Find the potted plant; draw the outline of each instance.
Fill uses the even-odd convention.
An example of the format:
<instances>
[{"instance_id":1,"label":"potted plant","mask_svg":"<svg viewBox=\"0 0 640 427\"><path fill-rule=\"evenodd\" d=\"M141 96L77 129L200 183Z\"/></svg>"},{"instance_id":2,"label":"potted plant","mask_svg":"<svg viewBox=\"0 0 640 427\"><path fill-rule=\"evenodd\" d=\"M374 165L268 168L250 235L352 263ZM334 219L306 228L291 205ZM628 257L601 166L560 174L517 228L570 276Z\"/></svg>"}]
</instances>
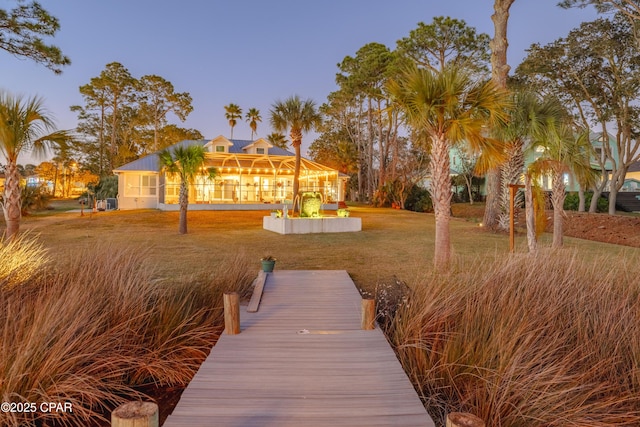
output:
<instances>
[{"instance_id":1,"label":"potted plant","mask_svg":"<svg viewBox=\"0 0 640 427\"><path fill-rule=\"evenodd\" d=\"M275 265L276 260L273 256L269 255L267 256L266 256L261 259L262 269L263 272L273 272Z\"/></svg>"}]
</instances>

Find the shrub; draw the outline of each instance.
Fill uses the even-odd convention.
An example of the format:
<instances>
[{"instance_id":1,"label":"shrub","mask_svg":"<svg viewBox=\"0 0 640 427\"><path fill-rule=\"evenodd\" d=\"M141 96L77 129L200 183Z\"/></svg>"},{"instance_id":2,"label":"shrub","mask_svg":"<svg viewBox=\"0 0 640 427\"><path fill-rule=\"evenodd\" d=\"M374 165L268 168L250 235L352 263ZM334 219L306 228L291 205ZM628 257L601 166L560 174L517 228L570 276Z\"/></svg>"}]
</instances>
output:
<instances>
[{"instance_id":1,"label":"shrub","mask_svg":"<svg viewBox=\"0 0 640 427\"><path fill-rule=\"evenodd\" d=\"M638 263L613 257L585 261L565 252L546 252L535 256L515 256L490 264L486 262L453 270L447 274L430 274L414 286L408 304L401 306L388 333L403 365L436 420L442 420L447 411L471 412L482 418L488 426L640 426L640 325L637 320L640 315L640 299L637 285Z\"/></svg>"},{"instance_id":2,"label":"shrub","mask_svg":"<svg viewBox=\"0 0 640 427\"><path fill-rule=\"evenodd\" d=\"M186 385L206 356L222 327L222 293L229 288L247 289L251 283L249 262L246 258L235 257L224 264L225 268L214 276L186 279L177 283L159 283L154 280L154 270L145 264L145 251L139 248L123 249L106 244L100 253L88 250L68 255L69 262L59 263L57 270L50 267L45 273L32 276L30 281L0 292L0 372L2 401L25 402L70 402L73 406L73 413L0 413L0 426L22 426L53 425L86 426L107 408L113 407L127 399L142 398L133 387L141 384Z\"/></svg>"},{"instance_id":3,"label":"shrub","mask_svg":"<svg viewBox=\"0 0 640 427\"><path fill-rule=\"evenodd\" d=\"M579 206L579 196L577 192L571 192L566 194L564 205L564 209L567 210L577 211ZM597 203L597 207L596 211L602 213L608 212L608 201L605 197L600 197ZM585 192L585 206L588 211L593 195L593 192Z\"/></svg>"},{"instance_id":4,"label":"shrub","mask_svg":"<svg viewBox=\"0 0 640 427\"><path fill-rule=\"evenodd\" d=\"M22 215L27 215L30 211L37 210L43 210L47 208L49 204L50 196L46 187L42 186L26 186L21 189L21 211Z\"/></svg>"},{"instance_id":5,"label":"shrub","mask_svg":"<svg viewBox=\"0 0 640 427\"><path fill-rule=\"evenodd\" d=\"M117 176L102 176L94 189L96 198L100 200L108 198L116 198L118 191L118 180Z\"/></svg>"},{"instance_id":6,"label":"shrub","mask_svg":"<svg viewBox=\"0 0 640 427\"><path fill-rule=\"evenodd\" d=\"M405 209L417 212L433 212L433 204L428 190L416 185L414 185L409 192L409 193L405 202Z\"/></svg>"}]
</instances>

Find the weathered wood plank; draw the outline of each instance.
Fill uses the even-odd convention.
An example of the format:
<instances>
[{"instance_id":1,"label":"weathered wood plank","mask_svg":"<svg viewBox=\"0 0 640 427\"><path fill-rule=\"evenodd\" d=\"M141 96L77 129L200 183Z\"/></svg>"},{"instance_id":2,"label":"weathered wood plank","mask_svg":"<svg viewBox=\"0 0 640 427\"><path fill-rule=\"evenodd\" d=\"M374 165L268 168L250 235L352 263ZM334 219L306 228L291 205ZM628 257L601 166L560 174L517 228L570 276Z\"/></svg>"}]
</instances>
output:
<instances>
[{"instance_id":1,"label":"weathered wood plank","mask_svg":"<svg viewBox=\"0 0 640 427\"><path fill-rule=\"evenodd\" d=\"M254 289L251 298L247 307L246 311L252 313L258 311L264 288L268 275L269 274L261 270L260 270L254 282Z\"/></svg>"},{"instance_id":2,"label":"weathered wood plank","mask_svg":"<svg viewBox=\"0 0 640 427\"><path fill-rule=\"evenodd\" d=\"M243 427L260 426L353 426L421 426L430 427L434 425L426 412L390 346L379 329L361 330L361 297L345 271L278 271L270 275L264 287L259 311L241 315L241 334L222 336L183 394L179 403L164 425L169 427L218 425Z\"/></svg>"}]
</instances>

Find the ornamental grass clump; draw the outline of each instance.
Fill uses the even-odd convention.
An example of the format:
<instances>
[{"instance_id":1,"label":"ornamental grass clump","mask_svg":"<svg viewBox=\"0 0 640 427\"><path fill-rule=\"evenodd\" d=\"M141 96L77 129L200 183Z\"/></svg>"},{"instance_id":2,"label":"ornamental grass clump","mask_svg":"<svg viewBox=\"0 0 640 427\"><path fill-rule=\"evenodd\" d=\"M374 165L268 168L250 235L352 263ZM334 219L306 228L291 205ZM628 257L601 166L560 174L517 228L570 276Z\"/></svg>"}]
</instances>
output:
<instances>
[{"instance_id":1,"label":"ornamental grass clump","mask_svg":"<svg viewBox=\"0 0 640 427\"><path fill-rule=\"evenodd\" d=\"M38 241L27 234L23 234L15 238L9 239L2 239L0 235L0 290L10 288L26 282L40 273L45 265L49 263L49 257L46 251Z\"/></svg>"},{"instance_id":2,"label":"ornamental grass clump","mask_svg":"<svg viewBox=\"0 0 640 427\"><path fill-rule=\"evenodd\" d=\"M168 283L158 282L154 277L154 269L145 263L146 251L139 248L121 248L106 244L99 251L87 250L66 256L69 260L23 284L0 291L0 399L6 402L66 402L72 404L73 412L0 413L0 426L30 426L45 425L87 426L124 400L145 398L135 389L144 384L169 385L187 385L221 331L223 281L226 288L237 286L245 290L252 281L241 269L249 269L247 260L232 258L214 279L210 277L198 282L183 281Z\"/></svg>"},{"instance_id":3,"label":"ornamental grass clump","mask_svg":"<svg viewBox=\"0 0 640 427\"><path fill-rule=\"evenodd\" d=\"M482 418L488 426L514 427L519 426L640 426L640 300L638 282L640 271L638 260L612 256L588 261L564 250L540 253L536 256L513 256L501 261L457 268L446 274L430 274L414 286L408 303L400 308L388 333L408 374L420 392L433 416L441 422L446 412L457 411L470 412Z\"/></svg>"}]
</instances>

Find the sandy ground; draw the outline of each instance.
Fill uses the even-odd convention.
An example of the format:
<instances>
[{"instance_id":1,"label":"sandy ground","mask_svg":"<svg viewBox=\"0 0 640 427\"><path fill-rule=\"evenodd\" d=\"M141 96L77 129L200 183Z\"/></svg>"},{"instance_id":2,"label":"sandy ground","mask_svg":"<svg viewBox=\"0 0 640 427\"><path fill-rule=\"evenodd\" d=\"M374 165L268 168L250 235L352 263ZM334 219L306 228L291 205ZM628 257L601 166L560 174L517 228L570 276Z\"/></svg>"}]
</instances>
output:
<instances>
[{"instance_id":1,"label":"sandy ground","mask_svg":"<svg viewBox=\"0 0 640 427\"><path fill-rule=\"evenodd\" d=\"M609 243L634 247L640 247L640 217L636 216L618 215L613 216L606 214L595 214L572 212L566 212L566 217L564 221L564 235L567 236ZM550 219L546 230L552 232L553 223ZM552 216L552 212L549 212L549 216Z\"/></svg>"}]
</instances>

